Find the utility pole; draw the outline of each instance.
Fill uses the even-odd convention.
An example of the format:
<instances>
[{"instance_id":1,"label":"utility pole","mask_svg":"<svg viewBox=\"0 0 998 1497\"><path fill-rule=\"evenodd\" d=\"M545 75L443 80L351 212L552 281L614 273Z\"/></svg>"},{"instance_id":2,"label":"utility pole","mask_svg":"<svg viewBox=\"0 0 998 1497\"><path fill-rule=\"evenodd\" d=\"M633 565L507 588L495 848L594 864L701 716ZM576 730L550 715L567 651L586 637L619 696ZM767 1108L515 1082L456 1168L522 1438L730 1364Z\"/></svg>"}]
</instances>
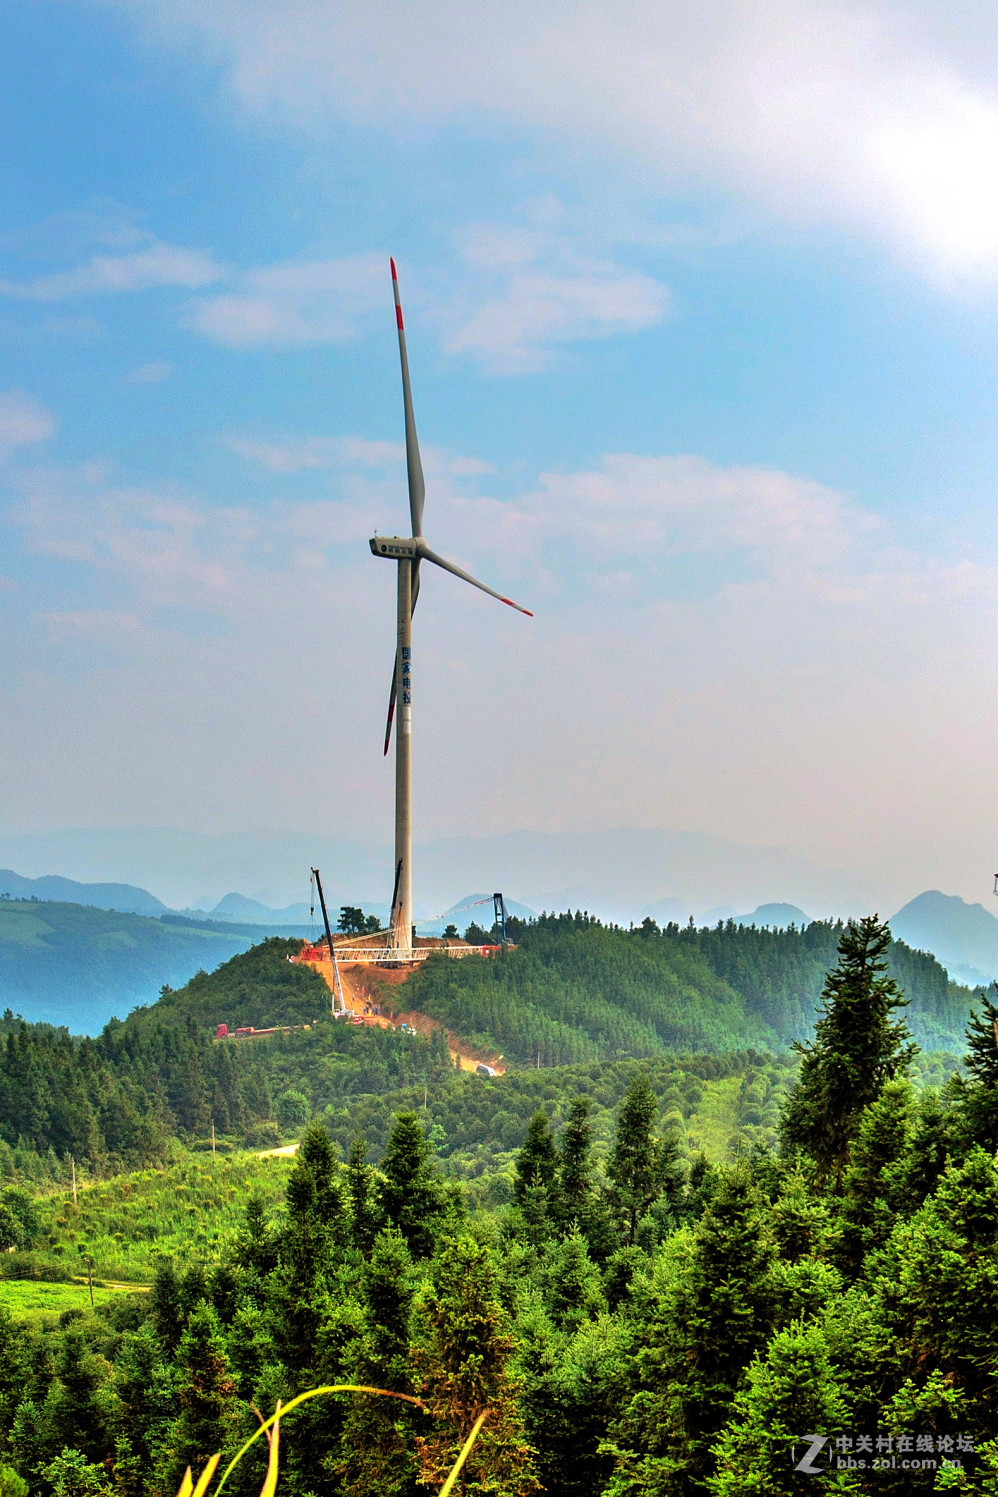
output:
<instances>
[{"instance_id":1,"label":"utility pole","mask_svg":"<svg viewBox=\"0 0 998 1497\"><path fill-rule=\"evenodd\" d=\"M212 1154L214 1160L216 1156L216 1143L215 1126L213 1117L212 1115L211 1126L211 1134Z\"/></svg>"},{"instance_id":2,"label":"utility pole","mask_svg":"<svg viewBox=\"0 0 998 1497\"><path fill-rule=\"evenodd\" d=\"M92 1270L92 1259L88 1254L85 1259L87 1267L90 1300L92 1308L94 1307L94 1294Z\"/></svg>"},{"instance_id":3,"label":"utility pole","mask_svg":"<svg viewBox=\"0 0 998 1497\"><path fill-rule=\"evenodd\" d=\"M71 1158L72 1184L72 1190L74 1205L78 1204L77 1186L75 1164L75 1158Z\"/></svg>"}]
</instances>

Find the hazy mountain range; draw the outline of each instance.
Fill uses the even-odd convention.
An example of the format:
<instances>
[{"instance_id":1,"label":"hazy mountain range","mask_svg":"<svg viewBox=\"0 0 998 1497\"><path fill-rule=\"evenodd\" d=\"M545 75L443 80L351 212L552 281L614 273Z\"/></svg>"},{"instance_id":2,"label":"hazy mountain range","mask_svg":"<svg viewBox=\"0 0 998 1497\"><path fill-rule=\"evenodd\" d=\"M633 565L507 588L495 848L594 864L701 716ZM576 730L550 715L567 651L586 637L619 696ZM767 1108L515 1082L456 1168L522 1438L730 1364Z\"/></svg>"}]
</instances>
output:
<instances>
[{"instance_id":1,"label":"hazy mountain range","mask_svg":"<svg viewBox=\"0 0 998 1497\"><path fill-rule=\"evenodd\" d=\"M448 910L468 889L501 890L532 909L586 908L604 918L626 924L649 913L658 920L697 918L697 922L754 909L762 903L787 902L823 917L900 906L907 891L875 888L849 870L827 867L787 849L742 844L705 834L652 828L615 828L585 833L520 831L486 837L455 837L416 844L417 917L430 919ZM234 890L269 911L283 912L308 902L310 867L320 866L330 907L351 903L374 909L390 902L394 868L391 845L308 833L265 830L215 834L156 829L81 829L68 831L0 836L0 862L29 876L47 875L54 869L82 883L122 882L154 891L164 906L212 910Z\"/></svg>"},{"instance_id":2,"label":"hazy mountain range","mask_svg":"<svg viewBox=\"0 0 998 1497\"><path fill-rule=\"evenodd\" d=\"M891 920L892 931L897 938L916 948L931 951L955 980L973 986L991 983L998 975L998 918L980 904L970 904L955 896L949 896L937 891L927 891L908 903Z\"/></svg>"},{"instance_id":3,"label":"hazy mountain range","mask_svg":"<svg viewBox=\"0 0 998 1497\"><path fill-rule=\"evenodd\" d=\"M0 1004L33 1018L69 1023L75 1030L92 1032L113 1015L122 1017L137 1003L153 1001L163 983L179 986L201 966L211 966L269 934L303 935L320 924L303 901L278 906L237 892L199 901L201 908L170 912L162 900L138 884L99 880L89 882L47 873L36 878L0 869ZM605 896L582 884L518 899L517 872L536 872L528 853L549 872L565 851L565 838L531 840L524 833L507 838L450 849L455 863L489 862L499 873L478 889L503 888L508 912L526 918L541 910L583 908L624 925L650 915L661 924L695 917L700 925L730 918L760 926L805 925L829 912L814 901L769 900L741 914L737 905L674 897ZM895 935L913 948L931 952L957 981L975 987L998 977L998 920L986 907L929 890L904 905L890 921ZM636 891L641 868L650 874L663 851L659 833L580 837L576 847L581 867L601 849L607 860L599 870L609 887L616 878ZM479 891L439 906L420 926L426 934L440 933L446 924L492 924L491 893ZM331 918L343 903L357 905L386 921L389 906L338 880L328 895ZM446 861L444 846L422 849L422 868ZM703 845L685 847L686 871L691 883ZM629 843L639 867L625 871L621 861ZM684 850L681 838L669 843L678 865ZM871 901L856 901L851 912L864 913Z\"/></svg>"}]
</instances>

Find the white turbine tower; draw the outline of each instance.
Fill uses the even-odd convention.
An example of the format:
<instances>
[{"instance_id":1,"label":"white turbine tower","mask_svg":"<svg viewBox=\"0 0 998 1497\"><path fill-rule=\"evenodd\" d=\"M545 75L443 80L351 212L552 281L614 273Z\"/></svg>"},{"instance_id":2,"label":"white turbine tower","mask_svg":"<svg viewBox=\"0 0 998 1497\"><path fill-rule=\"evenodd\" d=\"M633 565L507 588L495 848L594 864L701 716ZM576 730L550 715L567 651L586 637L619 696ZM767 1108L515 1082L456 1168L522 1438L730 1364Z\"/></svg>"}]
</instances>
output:
<instances>
[{"instance_id":1,"label":"white turbine tower","mask_svg":"<svg viewBox=\"0 0 998 1497\"><path fill-rule=\"evenodd\" d=\"M397 651L389 704L384 750L387 755L397 702L400 706L396 736L395 841L395 885L391 911L390 944L401 961L411 957L413 944L412 887L412 615L419 593L420 561L430 562L532 618L531 612L495 591L431 550L421 534L425 488L413 409L403 317L396 266L393 258L391 266L402 374L411 536L373 537L370 542L373 555L397 561Z\"/></svg>"}]
</instances>

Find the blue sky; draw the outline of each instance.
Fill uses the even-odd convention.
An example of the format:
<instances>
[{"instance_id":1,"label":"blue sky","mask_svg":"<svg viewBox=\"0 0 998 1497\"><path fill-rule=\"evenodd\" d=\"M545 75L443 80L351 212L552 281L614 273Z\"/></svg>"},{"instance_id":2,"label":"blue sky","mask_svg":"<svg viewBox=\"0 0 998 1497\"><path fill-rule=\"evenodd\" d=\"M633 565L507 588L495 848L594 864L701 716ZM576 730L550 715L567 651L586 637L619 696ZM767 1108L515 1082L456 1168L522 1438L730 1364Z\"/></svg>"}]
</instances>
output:
<instances>
[{"instance_id":1,"label":"blue sky","mask_svg":"<svg viewBox=\"0 0 998 1497\"><path fill-rule=\"evenodd\" d=\"M988 891L998 799L994 783L998 268L998 22L934 5L521 4L490 12L443 0L418 4L153 0L12 0L0 21L0 560L3 828L10 833L75 826L282 827L384 837L392 782L377 750L392 640L390 569L374 567L365 536L404 524L400 399L387 256L399 258L428 483L426 525L432 544L535 609L531 623L434 577L418 614L417 799L423 835L661 825L787 848L881 881L886 900L932 884L979 899Z\"/></svg>"}]
</instances>

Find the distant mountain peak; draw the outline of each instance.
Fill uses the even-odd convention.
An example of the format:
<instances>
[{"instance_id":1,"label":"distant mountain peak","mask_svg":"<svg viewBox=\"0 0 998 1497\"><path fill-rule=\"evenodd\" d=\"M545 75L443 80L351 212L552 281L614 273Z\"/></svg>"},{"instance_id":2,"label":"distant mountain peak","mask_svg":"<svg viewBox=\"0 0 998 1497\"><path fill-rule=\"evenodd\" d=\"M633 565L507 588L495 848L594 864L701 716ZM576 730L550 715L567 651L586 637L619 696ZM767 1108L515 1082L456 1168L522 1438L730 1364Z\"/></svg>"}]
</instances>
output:
<instances>
[{"instance_id":1,"label":"distant mountain peak","mask_svg":"<svg viewBox=\"0 0 998 1497\"><path fill-rule=\"evenodd\" d=\"M775 902L759 905L752 913L732 917L737 925L754 925L760 928L785 928L791 925L803 927L812 923L810 917L796 905L782 902Z\"/></svg>"},{"instance_id":2,"label":"distant mountain peak","mask_svg":"<svg viewBox=\"0 0 998 1497\"><path fill-rule=\"evenodd\" d=\"M140 887L119 883L83 883L65 877L53 875L31 878L20 875L10 869L1 869L0 874L0 895L6 894L15 899L37 899L42 901L68 903L108 910L152 916L157 916L167 911L167 906L155 896Z\"/></svg>"},{"instance_id":3,"label":"distant mountain peak","mask_svg":"<svg viewBox=\"0 0 998 1497\"><path fill-rule=\"evenodd\" d=\"M914 898L892 917L889 923L894 936L914 948L931 952L954 978L973 986L990 983L998 974L998 918L980 903L968 903L958 896L931 889Z\"/></svg>"}]
</instances>

